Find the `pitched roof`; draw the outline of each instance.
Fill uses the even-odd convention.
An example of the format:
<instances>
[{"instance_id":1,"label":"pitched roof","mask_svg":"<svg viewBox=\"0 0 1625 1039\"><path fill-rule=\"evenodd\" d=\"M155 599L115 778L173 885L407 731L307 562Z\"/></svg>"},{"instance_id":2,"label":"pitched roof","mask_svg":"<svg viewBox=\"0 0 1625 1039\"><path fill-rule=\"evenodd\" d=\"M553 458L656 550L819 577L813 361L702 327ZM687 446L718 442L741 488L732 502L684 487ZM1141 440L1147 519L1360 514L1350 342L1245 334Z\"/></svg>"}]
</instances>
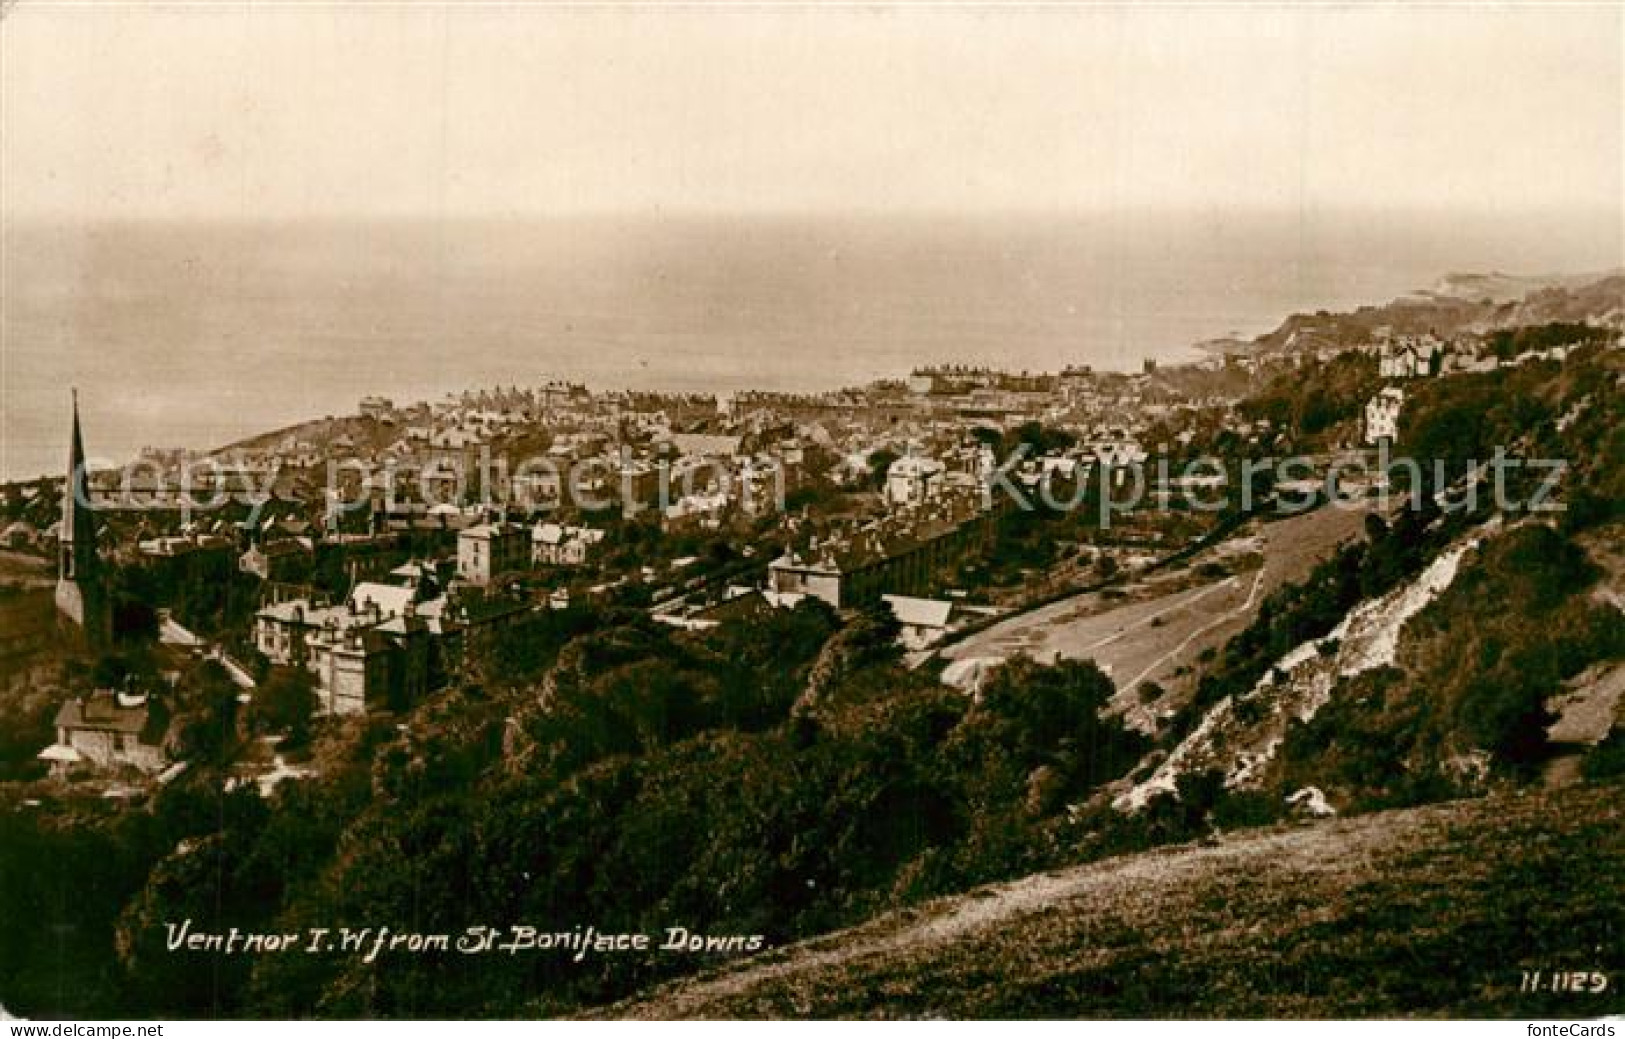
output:
<instances>
[{"instance_id":1,"label":"pitched roof","mask_svg":"<svg viewBox=\"0 0 1625 1039\"><path fill-rule=\"evenodd\" d=\"M459 538L471 538L485 540L496 538L518 536L522 535L524 528L505 522L487 522L465 528L459 533Z\"/></svg>"},{"instance_id":2,"label":"pitched roof","mask_svg":"<svg viewBox=\"0 0 1625 1039\"><path fill-rule=\"evenodd\" d=\"M560 524L544 522L537 524L532 533L533 541L544 544L556 545L563 539L564 529Z\"/></svg>"},{"instance_id":3,"label":"pitched roof","mask_svg":"<svg viewBox=\"0 0 1625 1039\"><path fill-rule=\"evenodd\" d=\"M105 731L138 735L145 727L149 710L144 702L138 706L124 706L119 704L111 692L100 691L87 698L77 697L66 700L59 709L54 724L59 729Z\"/></svg>"},{"instance_id":4,"label":"pitched roof","mask_svg":"<svg viewBox=\"0 0 1625 1039\"><path fill-rule=\"evenodd\" d=\"M883 599L892 610L899 623L910 626L938 628L946 628L954 604L949 601L927 599L896 595L883 595Z\"/></svg>"},{"instance_id":5,"label":"pitched roof","mask_svg":"<svg viewBox=\"0 0 1625 1039\"><path fill-rule=\"evenodd\" d=\"M533 542L550 545L557 545L567 542L578 541L587 545L595 544L603 539L605 532L600 529L576 526L565 526L550 522L539 522L532 530L531 534Z\"/></svg>"},{"instance_id":6,"label":"pitched roof","mask_svg":"<svg viewBox=\"0 0 1625 1039\"><path fill-rule=\"evenodd\" d=\"M308 551L305 545L299 541L291 538L264 542L251 547L250 551L256 551L267 557L277 557L294 555Z\"/></svg>"},{"instance_id":7,"label":"pitched roof","mask_svg":"<svg viewBox=\"0 0 1625 1039\"><path fill-rule=\"evenodd\" d=\"M677 450L686 455L705 456L732 456L738 454L743 440L742 436L732 435L688 433L680 433L671 435L671 442Z\"/></svg>"},{"instance_id":8,"label":"pitched roof","mask_svg":"<svg viewBox=\"0 0 1625 1039\"><path fill-rule=\"evenodd\" d=\"M205 643L202 639L179 623L171 616L161 614L159 629L160 641L165 644L187 647L202 647Z\"/></svg>"},{"instance_id":9,"label":"pitched roof","mask_svg":"<svg viewBox=\"0 0 1625 1039\"><path fill-rule=\"evenodd\" d=\"M408 605L412 604L415 597L414 589L372 582L362 582L357 585L351 595L351 602L361 609L371 604L377 604L383 616L387 617L404 615Z\"/></svg>"}]
</instances>

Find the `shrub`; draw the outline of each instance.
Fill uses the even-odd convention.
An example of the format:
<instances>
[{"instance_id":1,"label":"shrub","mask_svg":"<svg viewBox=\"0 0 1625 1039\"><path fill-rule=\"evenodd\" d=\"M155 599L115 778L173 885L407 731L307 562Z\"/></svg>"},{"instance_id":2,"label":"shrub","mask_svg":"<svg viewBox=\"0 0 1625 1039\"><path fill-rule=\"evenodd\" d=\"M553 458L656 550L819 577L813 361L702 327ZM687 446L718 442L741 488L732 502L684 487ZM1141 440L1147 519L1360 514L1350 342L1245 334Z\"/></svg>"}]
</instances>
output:
<instances>
[{"instance_id":1,"label":"shrub","mask_svg":"<svg viewBox=\"0 0 1625 1039\"><path fill-rule=\"evenodd\" d=\"M1592 749L1582 760L1582 773L1587 779L1600 780L1625 775L1625 726L1616 725L1605 740Z\"/></svg>"}]
</instances>

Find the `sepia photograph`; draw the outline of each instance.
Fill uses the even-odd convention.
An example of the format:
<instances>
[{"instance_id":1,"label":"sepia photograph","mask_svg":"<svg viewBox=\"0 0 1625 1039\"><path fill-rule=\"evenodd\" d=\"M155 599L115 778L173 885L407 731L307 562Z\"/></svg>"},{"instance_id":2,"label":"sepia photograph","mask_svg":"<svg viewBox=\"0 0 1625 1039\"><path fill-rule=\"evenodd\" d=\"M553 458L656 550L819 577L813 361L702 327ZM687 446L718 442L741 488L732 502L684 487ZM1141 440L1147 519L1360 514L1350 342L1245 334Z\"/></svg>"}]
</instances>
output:
<instances>
[{"instance_id":1,"label":"sepia photograph","mask_svg":"<svg viewBox=\"0 0 1625 1039\"><path fill-rule=\"evenodd\" d=\"M1625 3L569 3L412 0L6 0L0 11L0 1012L9 1036L205 1037L225 1023L466 1022L475 1033L529 1021L1075 1021L1208 1034L1238 1022L1499 1022L1510 1036L1616 1037L1625 1014Z\"/></svg>"}]
</instances>

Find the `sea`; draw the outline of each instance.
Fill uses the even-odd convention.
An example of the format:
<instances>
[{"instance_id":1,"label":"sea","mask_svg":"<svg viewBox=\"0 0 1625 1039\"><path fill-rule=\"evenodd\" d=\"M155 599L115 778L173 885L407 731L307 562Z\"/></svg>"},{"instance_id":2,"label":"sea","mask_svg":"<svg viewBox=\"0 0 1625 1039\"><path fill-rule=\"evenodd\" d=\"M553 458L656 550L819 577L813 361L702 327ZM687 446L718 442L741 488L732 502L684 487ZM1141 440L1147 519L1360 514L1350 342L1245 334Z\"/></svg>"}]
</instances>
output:
<instances>
[{"instance_id":1,"label":"sea","mask_svg":"<svg viewBox=\"0 0 1625 1039\"><path fill-rule=\"evenodd\" d=\"M459 219L92 222L6 219L0 234L0 479L12 481L63 470L72 387L77 388L88 455L116 465L148 445L206 449L305 420L355 412L358 398L375 393L404 403L471 388L576 380L592 387L723 393L752 388L810 392L905 376L918 364L961 363L1046 372L1074 364L1115 371L1192 358L1197 341L1265 333L1291 313L1381 303L1457 271L1534 273L1598 269L1620 263L1619 223L1434 213L1278 213L1207 211L1065 215L677 214Z\"/></svg>"}]
</instances>

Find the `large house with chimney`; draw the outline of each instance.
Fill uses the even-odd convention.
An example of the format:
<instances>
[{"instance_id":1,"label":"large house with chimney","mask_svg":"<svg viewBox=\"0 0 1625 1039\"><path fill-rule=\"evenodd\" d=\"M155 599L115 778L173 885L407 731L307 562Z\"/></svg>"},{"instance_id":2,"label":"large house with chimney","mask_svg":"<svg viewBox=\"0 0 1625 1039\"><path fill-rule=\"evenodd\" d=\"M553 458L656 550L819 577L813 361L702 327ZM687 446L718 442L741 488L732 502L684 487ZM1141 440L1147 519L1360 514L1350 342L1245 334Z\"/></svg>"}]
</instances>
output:
<instances>
[{"instance_id":1,"label":"large house with chimney","mask_svg":"<svg viewBox=\"0 0 1625 1039\"><path fill-rule=\"evenodd\" d=\"M343 602L329 603L310 595L270 602L255 614L254 646L276 665L306 667L316 680L318 698L325 712L351 715L380 707L401 708L444 684L470 654L485 653L504 630L531 609L524 603L454 590L443 594L426 569L411 564L397 569L389 582L360 582Z\"/></svg>"},{"instance_id":2,"label":"large house with chimney","mask_svg":"<svg viewBox=\"0 0 1625 1039\"><path fill-rule=\"evenodd\" d=\"M1379 356L1379 375L1384 378L1407 379L1436 375L1441 371L1445 357L1445 345L1433 334L1417 336L1402 336L1384 343Z\"/></svg>"},{"instance_id":3,"label":"large house with chimney","mask_svg":"<svg viewBox=\"0 0 1625 1039\"><path fill-rule=\"evenodd\" d=\"M154 709L149 696L99 689L90 695L70 698L61 705L54 720L56 740L37 755L39 759L48 763L54 776L62 777L79 767L106 769L130 768L149 774L161 771L169 763L165 748L167 734L164 714Z\"/></svg>"},{"instance_id":4,"label":"large house with chimney","mask_svg":"<svg viewBox=\"0 0 1625 1039\"><path fill-rule=\"evenodd\" d=\"M543 566L568 567L582 566L588 562L594 549L604 539L604 530L581 526L572 526L543 521L537 523L531 531L532 563Z\"/></svg>"},{"instance_id":5,"label":"large house with chimney","mask_svg":"<svg viewBox=\"0 0 1625 1039\"><path fill-rule=\"evenodd\" d=\"M532 533L522 526L502 521L472 525L459 532L457 544L457 571L460 578L468 583L483 586L499 581L502 577L529 569L532 558Z\"/></svg>"}]
</instances>

